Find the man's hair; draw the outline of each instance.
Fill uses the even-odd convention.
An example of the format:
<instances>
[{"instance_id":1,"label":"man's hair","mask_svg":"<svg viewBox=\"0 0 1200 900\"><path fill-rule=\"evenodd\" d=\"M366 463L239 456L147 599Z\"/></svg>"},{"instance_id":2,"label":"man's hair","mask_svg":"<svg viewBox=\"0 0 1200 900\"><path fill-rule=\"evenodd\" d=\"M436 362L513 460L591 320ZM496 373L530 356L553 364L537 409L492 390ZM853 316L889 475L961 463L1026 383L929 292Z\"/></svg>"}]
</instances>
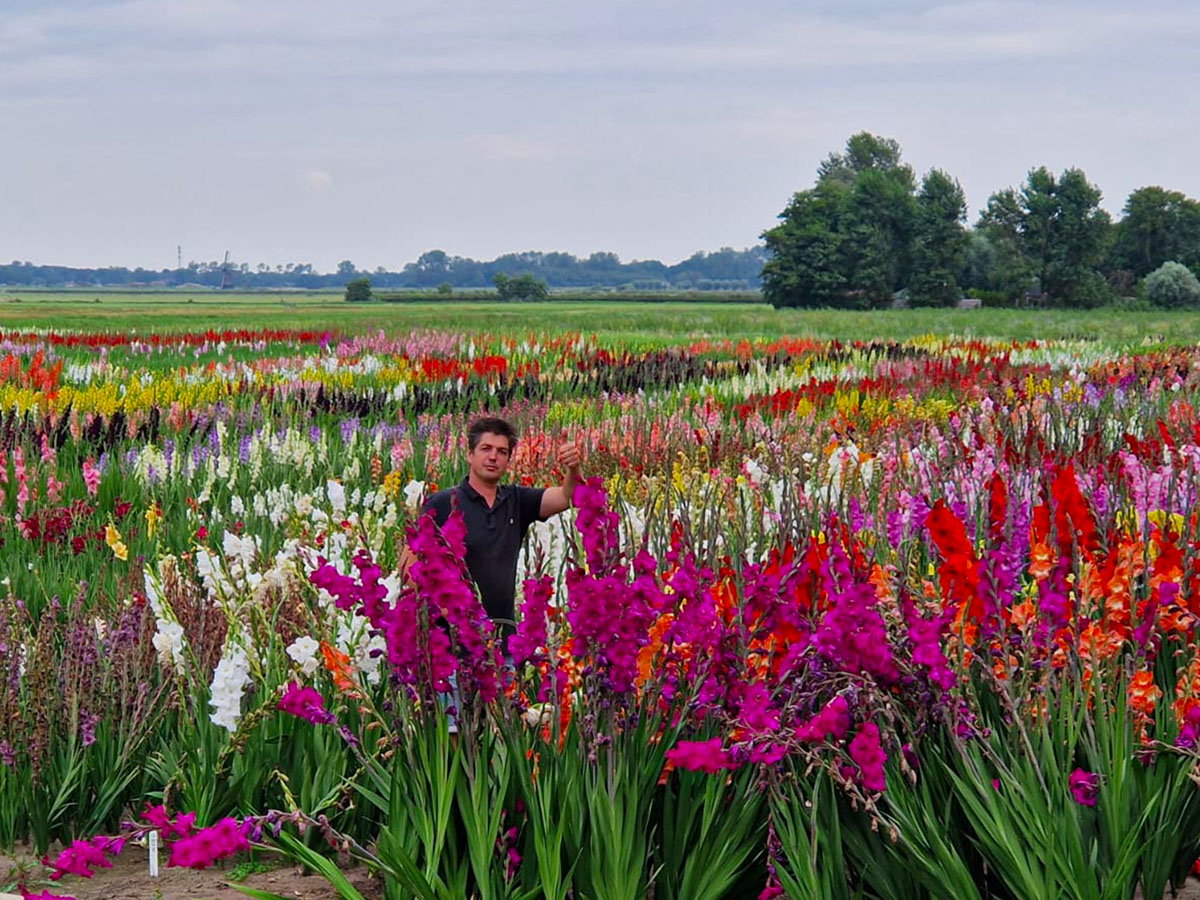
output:
<instances>
[{"instance_id":1,"label":"man's hair","mask_svg":"<svg viewBox=\"0 0 1200 900\"><path fill-rule=\"evenodd\" d=\"M468 427L467 434L468 447L471 452L475 450L483 434L490 433L508 438L510 454L515 449L518 436L514 427L507 420L497 417L481 417L472 421Z\"/></svg>"}]
</instances>

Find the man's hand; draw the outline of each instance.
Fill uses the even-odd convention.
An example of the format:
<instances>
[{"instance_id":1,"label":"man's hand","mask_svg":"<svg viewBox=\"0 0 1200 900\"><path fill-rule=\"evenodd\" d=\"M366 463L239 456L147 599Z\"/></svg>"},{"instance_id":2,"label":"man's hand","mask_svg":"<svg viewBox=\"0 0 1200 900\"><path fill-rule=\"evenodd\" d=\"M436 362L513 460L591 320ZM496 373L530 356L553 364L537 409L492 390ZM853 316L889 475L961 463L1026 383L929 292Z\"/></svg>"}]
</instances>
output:
<instances>
[{"instance_id":1,"label":"man's hand","mask_svg":"<svg viewBox=\"0 0 1200 900\"><path fill-rule=\"evenodd\" d=\"M569 440L564 431L557 453L557 461L565 471L561 487L550 487L544 491L540 509L540 516L544 519L562 512L572 505L574 490L577 483L582 480L581 468L582 454L579 436Z\"/></svg>"},{"instance_id":2,"label":"man's hand","mask_svg":"<svg viewBox=\"0 0 1200 900\"><path fill-rule=\"evenodd\" d=\"M559 447L557 456L559 464L567 470L575 470L577 473L581 464L581 451L576 438L576 441L562 443Z\"/></svg>"}]
</instances>

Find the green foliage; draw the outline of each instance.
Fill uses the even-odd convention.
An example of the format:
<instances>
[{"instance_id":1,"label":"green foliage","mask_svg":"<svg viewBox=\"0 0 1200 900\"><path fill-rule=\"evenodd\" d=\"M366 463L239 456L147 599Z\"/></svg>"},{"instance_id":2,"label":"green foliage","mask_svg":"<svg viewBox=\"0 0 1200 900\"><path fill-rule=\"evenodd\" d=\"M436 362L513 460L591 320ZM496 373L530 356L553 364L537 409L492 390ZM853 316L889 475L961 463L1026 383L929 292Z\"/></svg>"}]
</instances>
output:
<instances>
[{"instance_id":1,"label":"green foliage","mask_svg":"<svg viewBox=\"0 0 1200 900\"><path fill-rule=\"evenodd\" d=\"M351 280L347 283L345 289L344 300L348 302L363 302L372 300L372 291L370 279L365 276Z\"/></svg>"},{"instance_id":2,"label":"green foliage","mask_svg":"<svg viewBox=\"0 0 1200 900\"><path fill-rule=\"evenodd\" d=\"M241 861L231 869L227 877L230 882L243 882L252 875L273 871L274 866L252 860Z\"/></svg>"},{"instance_id":3,"label":"green foliage","mask_svg":"<svg viewBox=\"0 0 1200 900\"><path fill-rule=\"evenodd\" d=\"M900 163L900 146L894 141L863 132L850 137L844 153L832 154L821 164L815 188L797 193L780 217L782 223L762 235L772 255L764 266L762 277L764 296L775 307L819 307L868 308L886 305L907 277L916 206L914 174L909 166Z\"/></svg>"},{"instance_id":4,"label":"green foliage","mask_svg":"<svg viewBox=\"0 0 1200 900\"><path fill-rule=\"evenodd\" d=\"M1114 262L1138 278L1144 277L1171 259L1187 266L1200 265L1200 202L1181 193L1154 186L1139 188L1130 194L1124 207L1122 220L1116 226Z\"/></svg>"},{"instance_id":5,"label":"green foliage","mask_svg":"<svg viewBox=\"0 0 1200 900\"><path fill-rule=\"evenodd\" d=\"M1173 308L1195 307L1200 306L1200 282L1193 272L1179 262L1167 261L1144 278L1144 289L1147 297L1155 306Z\"/></svg>"},{"instance_id":6,"label":"green foliage","mask_svg":"<svg viewBox=\"0 0 1200 900\"><path fill-rule=\"evenodd\" d=\"M773 255L763 268L763 294L774 307L789 307L855 306L847 292L848 284L839 269L842 238L832 227L837 218L840 202L830 191L819 188L797 193L781 217L783 223L763 235Z\"/></svg>"},{"instance_id":7,"label":"green foliage","mask_svg":"<svg viewBox=\"0 0 1200 900\"><path fill-rule=\"evenodd\" d=\"M967 235L962 223L966 216L965 196L959 183L943 171L934 169L925 176L917 199L912 258L912 272L909 282L910 303L915 306L953 306L962 294L958 279L966 263Z\"/></svg>"},{"instance_id":8,"label":"green foliage","mask_svg":"<svg viewBox=\"0 0 1200 900\"><path fill-rule=\"evenodd\" d=\"M532 301L546 301L550 295L546 282L535 278L532 274L526 273L513 277L507 275L503 273L497 273L493 279L498 298L502 301L508 302L517 301L527 302Z\"/></svg>"},{"instance_id":9,"label":"green foliage","mask_svg":"<svg viewBox=\"0 0 1200 900\"><path fill-rule=\"evenodd\" d=\"M1100 272L1112 234L1109 215L1098 207L1102 192L1088 181L1082 170L1068 169L1057 179L1045 166L1031 170L1019 193L1010 188L992 195L978 225L991 242L996 251L993 285L1019 302L1023 295L1042 295L1055 302L1074 307L1095 307L1109 299L1109 290Z\"/></svg>"}]
</instances>

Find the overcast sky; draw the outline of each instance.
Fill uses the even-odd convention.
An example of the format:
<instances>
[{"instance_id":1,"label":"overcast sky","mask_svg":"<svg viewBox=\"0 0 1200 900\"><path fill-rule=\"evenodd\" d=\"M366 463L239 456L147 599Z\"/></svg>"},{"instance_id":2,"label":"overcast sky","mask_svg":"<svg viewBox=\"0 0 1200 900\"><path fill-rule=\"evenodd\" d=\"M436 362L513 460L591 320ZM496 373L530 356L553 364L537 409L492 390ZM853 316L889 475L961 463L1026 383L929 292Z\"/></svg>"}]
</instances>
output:
<instances>
[{"instance_id":1,"label":"overcast sky","mask_svg":"<svg viewBox=\"0 0 1200 900\"><path fill-rule=\"evenodd\" d=\"M1193 2L985 2L701 0L427 0L0 0L0 259L87 266L110 264L175 266L177 244L188 259L311 264L325 271L347 257L363 268L397 268L429 248L481 259L519 250L614 251L622 257L676 261L699 249L751 246L796 190L811 185L819 161L859 129L895 138L918 173L940 166L963 182L973 221L993 190L1019 183L1031 166L1082 167L1116 213L1132 188L1155 183L1200 197L1200 4Z\"/></svg>"}]
</instances>

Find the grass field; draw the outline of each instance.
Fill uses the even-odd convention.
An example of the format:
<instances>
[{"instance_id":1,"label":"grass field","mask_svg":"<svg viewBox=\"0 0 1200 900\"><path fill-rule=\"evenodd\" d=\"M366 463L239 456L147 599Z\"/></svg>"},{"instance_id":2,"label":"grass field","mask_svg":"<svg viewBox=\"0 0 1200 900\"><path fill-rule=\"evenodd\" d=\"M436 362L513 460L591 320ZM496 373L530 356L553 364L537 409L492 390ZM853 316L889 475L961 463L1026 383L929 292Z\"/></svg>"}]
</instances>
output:
<instances>
[{"instance_id":1,"label":"grass field","mask_svg":"<svg viewBox=\"0 0 1200 900\"><path fill-rule=\"evenodd\" d=\"M824 310L775 310L763 304L695 301L643 303L614 300L557 300L536 304L446 300L399 303L346 304L337 293L280 294L252 293L54 293L12 289L0 293L0 329L34 328L151 331L220 328L327 328L343 332L437 328L474 332L523 334L579 331L633 344L648 340L703 338L772 338L787 335L831 339L907 338L927 334L1024 339L1039 338L1099 339L1123 345L1150 343L1200 343L1200 312L1138 312L1115 309L1078 311L984 310L907 310L864 312Z\"/></svg>"}]
</instances>

